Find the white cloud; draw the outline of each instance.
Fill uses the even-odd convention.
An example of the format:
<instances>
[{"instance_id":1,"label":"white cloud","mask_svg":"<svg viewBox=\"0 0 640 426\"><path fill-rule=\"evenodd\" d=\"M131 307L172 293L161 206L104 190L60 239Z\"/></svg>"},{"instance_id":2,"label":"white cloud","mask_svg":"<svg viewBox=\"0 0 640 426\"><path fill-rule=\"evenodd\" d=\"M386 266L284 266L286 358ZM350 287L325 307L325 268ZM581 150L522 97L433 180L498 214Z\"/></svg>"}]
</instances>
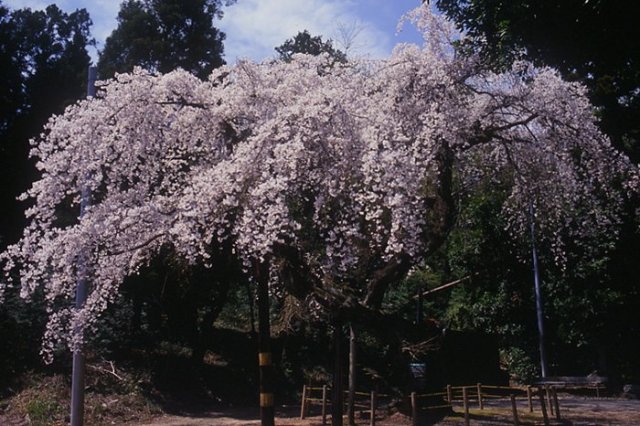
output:
<instances>
[{"instance_id":1,"label":"white cloud","mask_svg":"<svg viewBox=\"0 0 640 426\"><path fill-rule=\"evenodd\" d=\"M273 58L276 54L274 48L306 28L313 35L322 35L323 39L336 38L338 25L341 22L349 23L356 22L362 30L358 36L358 54L368 54L375 57L386 56L390 49L390 38L371 23L359 21L354 8L354 1L322 0L242 0L234 5L225 9L225 15L219 25L226 34L225 49L227 62L233 63L239 58L248 58L258 61Z\"/></svg>"},{"instance_id":2,"label":"white cloud","mask_svg":"<svg viewBox=\"0 0 640 426\"><path fill-rule=\"evenodd\" d=\"M44 0L8 0L3 2L5 6L9 6L12 9L30 8L35 10L39 10L44 9L52 2Z\"/></svg>"},{"instance_id":3,"label":"white cloud","mask_svg":"<svg viewBox=\"0 0 640 426\"><path fill-rule=\"evenodd\" d=\"M341 23L345 25L356 25L360 31L349 55L356 56L384 57L389 55L393 44L397 42L392 31L380 27L381 22L363 19L363 8L368 10L369 19L380 19L384 15L388 15L390 6L385 0L370 1L356 0L240 0L234 5L224 8L224 19L213 23L226 33L225 48L226 62L233 63L239 58L248 58L259 61L276 57L275 47L280 45L287 39L294 37L298 32L306 29L313 35L321 35L324 39L333 38L335 47L340 47L338 27ZM13 9L28 7L35 9L42 9L54 2L63 10L70 13L78 8L87 8L94 25L91 30L93 37L98 41L98 49L103 48L105 40L117 25L116 18L122 1L116 0L5 0L1 3ZM97 53L95 49L89 49L93 60L97 61ZM417 0L401 0L413 2Z\"/></svg>"}]
</instances>

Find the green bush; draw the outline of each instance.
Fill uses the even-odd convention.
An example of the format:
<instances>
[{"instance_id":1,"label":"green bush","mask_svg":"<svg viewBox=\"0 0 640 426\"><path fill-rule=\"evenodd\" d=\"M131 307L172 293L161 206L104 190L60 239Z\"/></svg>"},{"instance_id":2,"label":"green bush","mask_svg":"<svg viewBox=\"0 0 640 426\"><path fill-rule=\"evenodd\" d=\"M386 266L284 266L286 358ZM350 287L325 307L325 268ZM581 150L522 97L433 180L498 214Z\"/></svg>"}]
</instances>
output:
<instances>
[{"instance_id":1,"label":"green bush","mask_svg":"<svg viewBox=\"0 0 640 426\"><path fill-rule=\"evenodd\" d=\"M500 350L500 355L501 363L506 369L509 374L511 380L521 383L527 383L538 377L539 375L537 366L527 353L523 349L516 347L510 347Z\"/></svg>"}]
</instances>

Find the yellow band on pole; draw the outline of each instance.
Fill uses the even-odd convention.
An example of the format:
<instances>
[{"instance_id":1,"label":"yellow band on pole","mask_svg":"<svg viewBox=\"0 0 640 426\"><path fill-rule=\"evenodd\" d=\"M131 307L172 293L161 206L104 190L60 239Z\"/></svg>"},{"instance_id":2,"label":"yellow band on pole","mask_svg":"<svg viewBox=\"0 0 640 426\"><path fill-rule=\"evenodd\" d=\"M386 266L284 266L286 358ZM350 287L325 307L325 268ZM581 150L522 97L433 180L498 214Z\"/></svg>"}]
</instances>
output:
<instances>
[{"instance_id":1,"label":"yellow band on pole","mask_svg":"<svg viewBox=\"0 0 640 426\"><path fill-rule=\"evenodd\" d=\"M272 407L274 404L274 395L271 393L260 393L260 407Z\"/></svg>"},{"instance_id":2,"label":"yellow band on pole","mask_svg":"<svg viewBox=\"0 0 640 426\"><path fill-rule=\"evenodd\" d=\"M262 352L260 353L259 354L259 366L267 366L272 365L272 354L269 352Z\"/></svg>"}]
</instances>

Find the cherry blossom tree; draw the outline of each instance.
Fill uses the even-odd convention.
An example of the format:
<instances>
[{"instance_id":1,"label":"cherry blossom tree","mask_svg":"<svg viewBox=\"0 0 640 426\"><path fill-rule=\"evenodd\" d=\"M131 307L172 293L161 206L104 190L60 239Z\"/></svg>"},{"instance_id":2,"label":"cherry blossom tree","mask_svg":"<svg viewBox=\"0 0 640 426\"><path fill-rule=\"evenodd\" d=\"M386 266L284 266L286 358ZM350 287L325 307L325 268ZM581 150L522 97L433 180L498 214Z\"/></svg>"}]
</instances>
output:
<instances>
[{"instance_id":1,"label":"cherry blossom tree","mask_svg":"<svg viewBox=\"0 0 640 426\"><path fill-rule=\"evenodd\" d=\"M388 288L441 244L455 220L456 197L487 176L510 180L511 193L503 207L512 233L526 232L529 204L536 204L538 229L551 240L559 263L563 260L563 241L616 232L617 214L625 196L638 192L638 172L597 129L583 86L563 81L554 70L521 63L502 75L486 71L471 57L460 58L450 46L455 36L448 23L430 14L425 6L409 15L425 33L425 46L400 45L388 59L329 65L329 58L295 55L291 63L240 63L218 69L204 82L182 70L155 76L139 69L102 83L98 97L78 102L51 120L32 150L42 176L23 197L33 204L26 212L30 222L21 240L2 254L7 286L19 282L26 299L38 288L44 291L50 315L42 352L49 357L59 342L77 350L83 334L114 299L124 278L136 273L164 246L188 261L216 268L220 253L234 252L255 282L269 282L271 292L287 291L309 307L328 310L344 321L371 318ZM79 274L92 284L85 307L77 310L71 303ZM82 191L91 192L91 203L80 219L77 214Z\"/></svg>"}]
</instances>

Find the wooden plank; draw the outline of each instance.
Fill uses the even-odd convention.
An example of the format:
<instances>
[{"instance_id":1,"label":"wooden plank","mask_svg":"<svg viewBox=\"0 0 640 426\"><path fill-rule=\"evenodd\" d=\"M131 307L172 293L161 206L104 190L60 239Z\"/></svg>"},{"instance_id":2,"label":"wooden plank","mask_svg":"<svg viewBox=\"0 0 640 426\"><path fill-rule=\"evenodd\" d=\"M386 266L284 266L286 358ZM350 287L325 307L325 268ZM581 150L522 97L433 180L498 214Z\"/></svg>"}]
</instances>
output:
<instances>
[{"instance_id":1,"label":"wooden plank","mask_svg":"<svg viewBox=\"0 0 640 426\"><path fill-rule=\"evenodd\" d=\"M553 398L555 409L555 415L557 420L560 421L561 421L561 417L560 412L558 399L557 394L557 390L554 388L552 388Z\"/></svg>"},{"instance_id":2,"label":"wooden plank","mask_svg":"<svg viewBox=\"0 0 640 426\"><path fill-rule=\"evenodd\" d=\"M470 425L469 412L468 399L467 392L467 388L463 386L462 391L463 402L464 414L464 418L465 426L469 426Z\"/></svg>"},{"instance_id":3,"label":"wooden plank","mask_svg":"<svg viewBox=\"0 0 640 426\"><path fill-rule=\"evenodd\" d=\"M550 387L549 385L545 385L545 393L547 401L547 405L549 410L549 412L552 416L554 415L554 411L552 401Z\"/></svg>"},{"instance_id":4,"label":"wooden plank","mask_svg":"<svg viewBox=\"0 0 640 426\"><path fill-rule=\"evenodd\" d=\"M471 279L472 275L473 276L478 274L476 273L448 283L421 293L421 294L412 297L415 299L417 299L436 292L441 291L464 282Z\"/></svg>"},{"instance_id":5,"label":"wooden plank","mask_svg":"<svg viewBox=\"0 0 640 426\"><path fill-rule=\"evenodd\" d=\"M545 403L545 398L542 387L538 387L538 394L542 412L544 424L545 426L549 426L549 420Z\"/></svg>"},{"instance_id":6,"label":"wooden plank","mask_svg":"<svg viewBox=\"0 0 640 426\"><path fill-rule=\"evenodd\" d=\"M412 420L412 425L414 426L418 426L418 421L417 416L418 418L417 402L416 393L412 391L411 396L411 400Z\"/></svg>"},{"instance_id":7,"label":"wooden plank","mask_svg":"<svg viewBox=\"0 0 640 426\"><path fill-rule=\"evenodd\" d=\"M326 411L327 401L327 387L325 384L322 388L322 425L324 426L326 425L327 409Z\"/></svg>"}]
</instances>

